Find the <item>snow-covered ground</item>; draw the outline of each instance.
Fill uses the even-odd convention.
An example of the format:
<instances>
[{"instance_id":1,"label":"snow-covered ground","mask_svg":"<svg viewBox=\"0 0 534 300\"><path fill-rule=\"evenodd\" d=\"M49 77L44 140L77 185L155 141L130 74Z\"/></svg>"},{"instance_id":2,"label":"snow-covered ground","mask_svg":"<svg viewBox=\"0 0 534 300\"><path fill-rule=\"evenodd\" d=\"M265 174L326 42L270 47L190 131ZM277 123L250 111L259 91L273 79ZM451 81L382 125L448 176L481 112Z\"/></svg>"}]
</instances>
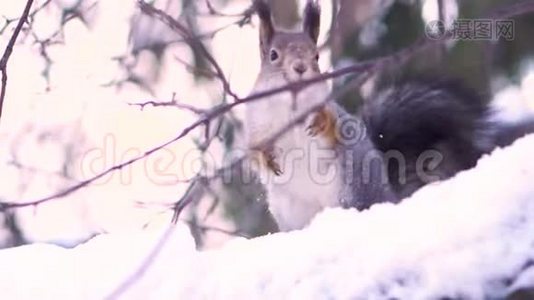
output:
<instances>
[{"instance_id":1,"label":"snow-covered ground","mask_svg":"<svg viewBox=\"0 0 534 300\"><path fill-rule=\"evenodd\" d=\"M497 150L489 157L484 157L475 169L461 173L451 180L425 188L398 205L382 204L364 212L336 209L326 211L318 216L309 227L300 231L274 234L250 240L238 239L231 241L221 249L199 252L195 250L193 240L185 226L178 226L172 230L159 230L101 235L73 249L41 244L24 246L0 251L0 290L2 299L102 299L114 295L124 299L432 299L447 297L467 299L500 298L527 286L534 288L534 161L534 134L516 142L512 147Z\"/></svg>"}]
</instances>

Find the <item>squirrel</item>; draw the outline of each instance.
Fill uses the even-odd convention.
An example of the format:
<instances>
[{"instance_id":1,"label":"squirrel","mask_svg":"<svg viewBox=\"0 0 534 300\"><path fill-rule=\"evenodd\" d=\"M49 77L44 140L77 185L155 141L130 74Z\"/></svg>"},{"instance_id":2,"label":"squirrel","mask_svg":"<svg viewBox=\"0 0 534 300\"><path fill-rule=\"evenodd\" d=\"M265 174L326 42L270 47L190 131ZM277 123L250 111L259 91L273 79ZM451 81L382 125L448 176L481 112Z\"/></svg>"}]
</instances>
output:
<instances>
[{"instance_id":1,"label":"squirrel","mask_svg":"<svg viewBox=\"0 0 534 300\"><path fill-rule=\"evenodd\" d=\"M254 161L258 165L260 177L266 186L268 207L282 232L306 227L317 213L328 207L366 209L377 203L386 202L397 203L427 184L449 178L461 171L474 167L480 157L496 148L508 145L521 136L534 131L534 121L517 124L502 124L491 121L491 110L485 100L455 80L413 80L397 83L374 93L365 101L361 111L354 117L333 101L327 102L320 109L306 116L304 121L288 128L288 124L300 118L312 108L323 103L331 93L328 84L322 80L297 91L286 91L246 104L246 133L248 145L254 152ZM255 0L254 5L260 20L259 37L261 68L252 92L254 94L320 75L317 44L320 20L320 8L317 1L309 0L305 6L302 31L290 32L274 29L269 5L262 0ZM257 148L280 131L285 132L271 144Z\"/></svg>"}]
</instances>

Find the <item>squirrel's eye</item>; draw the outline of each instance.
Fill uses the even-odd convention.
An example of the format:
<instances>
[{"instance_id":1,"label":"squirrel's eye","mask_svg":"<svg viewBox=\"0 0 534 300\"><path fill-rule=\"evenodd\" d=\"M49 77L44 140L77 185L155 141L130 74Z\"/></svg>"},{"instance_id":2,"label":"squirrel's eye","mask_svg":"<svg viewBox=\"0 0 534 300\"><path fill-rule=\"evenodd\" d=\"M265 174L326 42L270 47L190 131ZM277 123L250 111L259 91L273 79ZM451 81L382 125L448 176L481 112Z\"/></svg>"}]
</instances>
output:
<instances>
[{"instance_id":1,"label":"squirrel's eye","mask_svg":"<svg viewBox=\"0 0 534 300\"><path fill-rule=\"evenodd\" d=\"M277 51L273 49L270 52L270 60L273 61L277 60L279 57L279 55Z\"/></svg>"},{"instance_id":2,"label":"squirrel's eye","mask_svg":"<svg viewBox=\"0 0 534 300\"><path fill-rule=\"evenodd\" d=\"M317 62L319 59L319 54L316 54L315 59Z\"/></svg>"}]
</instances>

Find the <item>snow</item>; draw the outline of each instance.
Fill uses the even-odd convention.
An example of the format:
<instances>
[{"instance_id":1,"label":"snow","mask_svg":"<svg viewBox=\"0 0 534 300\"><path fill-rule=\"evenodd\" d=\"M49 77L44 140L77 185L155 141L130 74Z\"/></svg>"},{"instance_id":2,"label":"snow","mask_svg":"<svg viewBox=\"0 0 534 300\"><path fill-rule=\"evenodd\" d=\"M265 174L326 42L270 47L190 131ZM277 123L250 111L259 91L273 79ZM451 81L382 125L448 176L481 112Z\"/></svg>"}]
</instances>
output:
<instances>
[{"instance_id":1,"label":"snow","mask_svg":"<svg viewBox=\"0 0 534 300\"><path fill-rule=\"evenodd\" d=\"M2 289L2 299L102 299L109 295L132 274L136 272L147 256L165 233L159 230L151 230L133 233L117 233L97 236L87 243L72 249L66 249L56 246L44 244L37 244L2 250L0 254L0 285ZM156 285L162 275L169 276L171 270L167 268L166 261L180 262L176 260L183 253L194 254L194 242L185 226L176 228L159 254L157 259L149 269L156 272L138 285L149 291L150 285ZM177 264L170 264L167 266L177 266ZM173 274L173 278L179 278Z\"/></svg>"},{"instance_id":2,"label":"snow","mask_svg":"<svg viewBox=\"0 0 534 300\"><path fill-rule=\"evenodd\" d=\"M475 299L503 297L517 288L534 287L534 207L534 159L534 135L521 139L508 149L498 149L491 155L483 158L475 169L460 173L453 179L424 188L398 205L382 204L363 212L339 209L330 209L322 213L304 230L274 234L250 240L236 238L220 249L200 252L194 249L194 242L185 226L178 226L172 231L153 230L130 233L126 232L101 235L73 249L65 249L50 245L38 244L0 251L0 287L3 299L102 299L111 295L134 274L137 280L122 293L114 294L123 299L377 299L391 298L410 299L462 298ZM137 272L167 232L169 237L154 259L142 273Z\"/></svg>"}]
</instances>

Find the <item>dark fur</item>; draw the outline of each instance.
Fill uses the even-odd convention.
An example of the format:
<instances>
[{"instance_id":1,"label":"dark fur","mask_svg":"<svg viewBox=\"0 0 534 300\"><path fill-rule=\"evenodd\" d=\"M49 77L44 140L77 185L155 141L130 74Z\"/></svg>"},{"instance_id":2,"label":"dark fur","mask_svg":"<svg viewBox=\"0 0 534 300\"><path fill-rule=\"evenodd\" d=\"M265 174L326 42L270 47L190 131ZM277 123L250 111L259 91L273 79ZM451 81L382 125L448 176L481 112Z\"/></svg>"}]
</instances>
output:
<instances>
[{"instance_id":1,"label":"dark fur","mask_svg":"<svg viewBox=\"0 0 534 300\"><path fill-rule=\"evenodd\" d=\"M271 13L271 9L269 5L263 0L254 0L254 6L260 20L260 28L259 32L260 40L260 48L262 60L267 54L269 50L269 46L275 33L275 29L272 20Z\"/></svg>"},{"instance_id":2,"label":"dark fur","mask_svg":"<svg viewBox=\"0 0 534 300\"><path fill-rule=\"evenodd\" d=\"M303 29L305 33L307 33L314 42L317 43L320 27L320 8L317 2L313 0L308 0L307 4L304 11Z\"/></svg>"},{"instance_id":3,"label":"dark fur","mask_svg":"<svg viewBox=\"0 0 534 300\"><path fill-rule=\"evenodd\" d=\"M492 151L495 147L508 145L521 136L534 131L534 120L517 124L496 124L490 121L490 110L485 99L456 81L450 80L414 80L396 84L388 88L389 92L380 92L366 102L363 111L363 117L369 136L375 147L383 153L390 151L399 151L405 159L405 173L397 161L392 161L387 164L388 177L393 190L399 198L407 197L430 181L447 179L460 171L474 167L481 156ZM431 175L433 179L420 175L423 169L425 174Z\"/></svg>"},{"instance_id":4,"label":"dark fur","mask_svg":"<svg viewBox=\"0 0 534 300\"><path fill-rule=\"evenodd\" d=\"M530 120L525 120L521 122L510 124L502 124L497 131L495 135L495 143L497 146L504 147L509 145L513 143L516 139L524 136L530 133L534 133L534 119L528 119Z\"/></svg>"}]
</instances>

